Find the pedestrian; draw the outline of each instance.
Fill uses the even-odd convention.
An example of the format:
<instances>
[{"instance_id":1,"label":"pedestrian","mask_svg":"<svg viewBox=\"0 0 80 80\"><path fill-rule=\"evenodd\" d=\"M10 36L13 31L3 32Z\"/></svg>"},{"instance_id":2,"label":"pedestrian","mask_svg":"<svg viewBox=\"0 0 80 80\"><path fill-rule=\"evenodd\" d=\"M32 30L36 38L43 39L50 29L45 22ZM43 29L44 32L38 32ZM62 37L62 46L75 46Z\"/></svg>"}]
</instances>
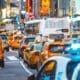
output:
<instances>
[{"instance_id":1,"label":"pedestrian","mask_svg":"<svg viewBox=\"0 0 80 80\"><path fill-rule=\"evenodd\" d=\"M0 38L0 67L3 68L4 68L4 50L1 37Z\"/></svg>"}]
</instances>

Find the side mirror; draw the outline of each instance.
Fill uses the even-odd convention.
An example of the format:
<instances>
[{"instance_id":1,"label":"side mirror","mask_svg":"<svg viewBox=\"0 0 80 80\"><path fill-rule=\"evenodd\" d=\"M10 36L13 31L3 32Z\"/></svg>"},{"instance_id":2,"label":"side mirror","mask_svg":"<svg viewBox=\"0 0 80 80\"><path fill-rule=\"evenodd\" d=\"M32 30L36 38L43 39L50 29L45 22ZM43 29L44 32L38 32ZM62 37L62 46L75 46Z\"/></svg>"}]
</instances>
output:
<instances>
[{"instance_id":1,"label":"side mirror","mask_svg":"<svg viewBox=\"0 0 80 80\"><path fill-rule=\"evenodd\" d=\"M34 73L33 75L30 75L27 80L36 80Z\"/></svg>"}]
</instances>

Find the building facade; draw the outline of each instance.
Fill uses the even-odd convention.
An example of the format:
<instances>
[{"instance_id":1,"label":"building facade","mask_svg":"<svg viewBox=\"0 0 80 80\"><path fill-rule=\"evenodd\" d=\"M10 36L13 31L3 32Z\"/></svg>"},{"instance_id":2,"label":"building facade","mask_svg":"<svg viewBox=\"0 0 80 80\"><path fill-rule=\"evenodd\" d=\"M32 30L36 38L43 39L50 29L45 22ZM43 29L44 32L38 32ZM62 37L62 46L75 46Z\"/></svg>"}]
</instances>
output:
<instances>
[{"instance_id":1,"label":"building facade","mask_svg":"<svg viewBox=\"0 0 80 80\"><path fill-rule=\"evenodd\" d=\"M4 11L5 7L5 1L4 0L0 0L0 19L4 18L3 14L4 15L3 13L5 10Z\"/></svg>"},{"instance_id":2,"label":"building facade","mask_svg":"<svg viewBox=\"0 0 80 80\"><path fill-rule=\"evenodd\" d=\"M33 15L30 16L33 16L34 14L35 17L36 18L51 17L61 17L68 16L70 11L70 1L72 0L26 0L26 11L29 15L30 14L32 13ZM31 10L30 11L30 9L31 9Z\"/></svg>"},{"instance_id":3,"label":"building facade","mask_svg":"<svg viewBox=\"0 0 80 80\"><path fill-rule=\"evenodd\" d=\"M47 15L47 17L60 17L67 16L70 10L70 0L44 0L46 3L47 2L49 1L50 3L50 11ZM40 4L41 5L43 1L43 0L31 0L33 1L33 11L37 19L38 18L42 16L46 16L46 14L42 15L39 13L40 8ZM42 1L42 2L41 2L41 1Z\"/></svg>"}]
</instances>

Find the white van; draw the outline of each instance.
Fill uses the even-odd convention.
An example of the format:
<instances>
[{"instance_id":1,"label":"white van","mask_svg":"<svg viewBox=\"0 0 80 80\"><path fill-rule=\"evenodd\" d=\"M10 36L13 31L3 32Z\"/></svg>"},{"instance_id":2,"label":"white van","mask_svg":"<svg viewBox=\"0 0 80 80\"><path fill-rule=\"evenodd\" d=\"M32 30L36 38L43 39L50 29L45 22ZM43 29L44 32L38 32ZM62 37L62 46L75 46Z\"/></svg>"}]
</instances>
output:
<instances>
[{"instance_id":1,"label":"white van","mask_svg":"<svg viewBox=\"0 0 80 80\"><path fill-rule=\"evenodd\" d=\"M30 34L30 31L33 35L35 32L35 34L39 33L43 35L43 36L46 35L48 36L50 34L60 34L69 35L70 33L70 21L68 17L63 17L65 18L50 18L42 19L38 19L32 20L25 22L25 29L27 30L27 34L29 32Z\"/></svg>"}]
</instances>

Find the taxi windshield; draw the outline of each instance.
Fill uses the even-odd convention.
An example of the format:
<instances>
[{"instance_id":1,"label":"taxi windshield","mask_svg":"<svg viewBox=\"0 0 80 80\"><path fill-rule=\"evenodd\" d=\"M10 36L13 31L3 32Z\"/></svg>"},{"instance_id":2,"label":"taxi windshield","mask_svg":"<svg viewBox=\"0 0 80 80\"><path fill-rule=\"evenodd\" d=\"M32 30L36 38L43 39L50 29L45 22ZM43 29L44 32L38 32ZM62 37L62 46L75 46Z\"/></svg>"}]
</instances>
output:
<instances>
[{"instance_id":1,"label":"taxi windshield","mask_svg":"<svg viewBox=\"0 0 80 80\"><path fill-rule=\"evenodd\" d=\"M35 38L36 37L32 37L30 38L25 38L25 42L24 40L25 44L27 42L34 42Z\"/></svg>"},{"instance_id":2,"label":"taxi windshield","mask_svg":"<svg viewBox=\"0 0 80 80\"><path fill-rule=\"evenodd\" d=\"M49 51L53 52L54 53L62 53L63 51L64 46L60 45L50 45L49 47Z\"/></svg>"}]
</instances>

